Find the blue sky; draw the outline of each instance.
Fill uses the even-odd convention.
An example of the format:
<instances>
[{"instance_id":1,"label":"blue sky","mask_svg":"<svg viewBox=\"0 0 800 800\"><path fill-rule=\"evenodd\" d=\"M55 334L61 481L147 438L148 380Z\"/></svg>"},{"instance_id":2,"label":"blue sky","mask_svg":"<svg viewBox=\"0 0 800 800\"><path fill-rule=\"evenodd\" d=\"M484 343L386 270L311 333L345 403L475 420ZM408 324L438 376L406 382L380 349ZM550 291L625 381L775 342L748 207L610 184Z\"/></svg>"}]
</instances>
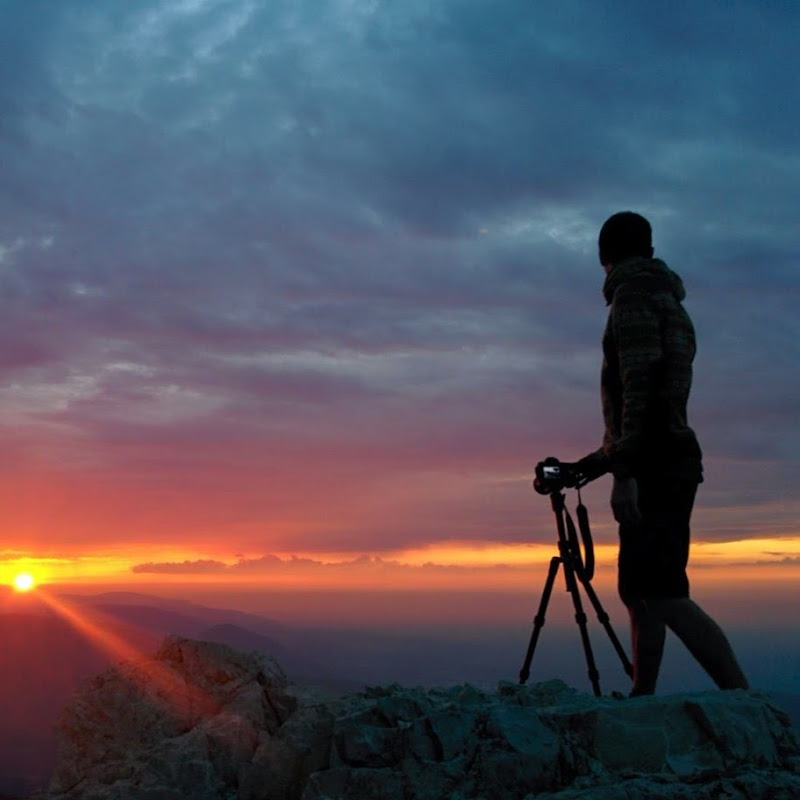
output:
<instances>
[{"instance_id":1,"label":"blue sky","mask_svg":"<svg viewBox=\"0 0 800 800\"><path fill-rule=\"evenodd\" d=\"M548 509L528 490L533 464L550 454L574 460L598 445L602 433L598 391L604 307L595 236L606 216L628 207L649 216L657 254L683 277L700 342L690 416L706 453L707 481L698 503L707 540L796 533L798 466L798 329L800 165L797 92L799 7L791 2L531 2L292 0L5 1L0 8L0 324L1 490L11 549L64 554L103 549L112 530L115 546L191 546L201 556L279 552L378 552L454 539L511 542L550 539Z\"/></svg>"}]
</instances>

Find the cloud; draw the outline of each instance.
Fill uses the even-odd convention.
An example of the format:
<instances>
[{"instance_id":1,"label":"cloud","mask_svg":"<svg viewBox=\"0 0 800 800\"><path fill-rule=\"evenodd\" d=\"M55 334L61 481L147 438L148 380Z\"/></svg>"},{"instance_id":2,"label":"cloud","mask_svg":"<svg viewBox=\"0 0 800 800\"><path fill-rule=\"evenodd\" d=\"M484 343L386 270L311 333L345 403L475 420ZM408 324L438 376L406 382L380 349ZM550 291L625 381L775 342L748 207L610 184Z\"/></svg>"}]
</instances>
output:
<instances>
[{"instance_id":1,"label":"cloud","mask_svg":"<svg viewBox=\"0 0 800 800\"><path fill-rule=\"evenodd\" d=\"M285 559L274 555L266 555L256 558L243 558L233 563L202 559L193 561L152 563L144 563L135 565L131 568L134 573L152 573L182 575L199 574L250 574L259 575L274 572L303 572L319 570L326 571L352 571L356 570L377 571L393 570L409 572L439 570L443 571L468 572L487 569L508 569L507 565L498 564L485 567L479 567L429 563L413 565L394 560L387 560L373 555L364 555L348 560L327 562L305 557L291 556Z\"/></svg>"},{"instance_id":2,"label":"cloud","mask_svg":"<svg viewBox=\"0 0 800 800\"><path fill-rule=\"evenodd\" d=\"M130 569L135 573L172 574L195 575L201 574L206 575L224 573L228 566L223 562L205 559L193 561L153 563L136 564Z\"/></svg>"},{"instance_id":3,"label":"cloud","mask_svg":"<svg viewBox=\"0 0 800 800\"><path fill-rule=\"evenodd\" d=\"M173 576L181 579L197 575L216 582L240 584L255 581L269 588L283 587L297 589L308 585L319 589L345 586L349 589L407 589L411 584L417 588L457 588L473 590L491 589L528 588L531 569L530 565L489 564L485 565L462 565L427 563L418 565L366 555L343 561L326 561L294 556L284 558L269 555L258 558L240 559L232 564L206 560L138 564L132 567L132 572L139 575Z\"/></svg>"},{"instance_id":4,"label":"cloud","mask_svg":"<svg viewBox=\"0 0 800 800\"><path fill-rule=\"evenodd\" d=\"M1 468L18 497L39 498L12 511L12 530L51 531L50 520L68 518L94 547L109 535L214 540L220 533L260 549L368 549L452 538L514 540L551 537L547 509L532 509L528 475L535 462L549 453L575 459L597 445L601 434L597 388L604 309L594 243L600 223L613 211L634 206L652 218L658 252L685 278L700 344L691 412L707 456L708 481L700 500L710 512L761 503L789 480L796 450L797 256L794 215L798 202L797 111L787 103L799 58L793 35L799 12L778 2L722 8L683 3L665 10L632 2L601 10L586 1L565 4L424 2L354 4L340 0L73 3L53 9L20 0L2 5L0 36L14 80L0 77L0 154L8 168L0 179L0 289L5 299L0 328L0 396L4 447L19 460ZM773 507L767 525L787 525L788 513Z\"/></svg>"}]
</instances>

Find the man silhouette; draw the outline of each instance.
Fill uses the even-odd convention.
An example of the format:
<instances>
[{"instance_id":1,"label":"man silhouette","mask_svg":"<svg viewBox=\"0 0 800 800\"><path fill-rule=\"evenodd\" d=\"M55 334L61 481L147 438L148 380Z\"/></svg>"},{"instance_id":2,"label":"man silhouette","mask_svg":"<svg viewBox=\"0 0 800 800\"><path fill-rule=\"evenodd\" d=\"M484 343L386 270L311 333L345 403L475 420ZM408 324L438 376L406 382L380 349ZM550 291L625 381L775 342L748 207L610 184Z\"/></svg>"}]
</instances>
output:
<instances>
[{"instance_id":1,"label":"man silhouette","mask_svg":"<svg viewBox=\"0 0 800 800\"><path fill-rule=\"evenodd\" d=\"M609 217L599 233L599 259L606 272L603 292L610 309L603 339L602 398L605 432L602 447L578 463L587 474L614 473L611 506L619 528L618 591L630 615L634 672L632 696L653 694L659 674L667 626L675 633L721 689L747 688L748 683L721 627L690 598L686 569L689 551L690 518L697 489L703 478L701 448L687 421L687 403L691 385L695 343L694 327L682 304L686 292L679 276L653 255L651 226L645 218L628 210Z\"/></svg>"}]
</instances>

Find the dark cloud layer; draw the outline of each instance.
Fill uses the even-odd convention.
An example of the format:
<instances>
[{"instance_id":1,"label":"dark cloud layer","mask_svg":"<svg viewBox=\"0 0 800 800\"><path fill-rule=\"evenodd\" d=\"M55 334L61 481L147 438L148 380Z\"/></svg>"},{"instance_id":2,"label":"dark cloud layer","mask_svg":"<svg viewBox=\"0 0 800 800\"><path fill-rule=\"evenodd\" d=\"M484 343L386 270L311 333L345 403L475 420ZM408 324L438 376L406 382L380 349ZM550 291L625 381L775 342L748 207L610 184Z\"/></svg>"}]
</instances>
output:
<instances>
[{"instance_id":1,"label":"dark cloud layer","mask_svg":"<svg viewBox=\"0 0 800 800\"><path fill-rule=\"evenodd\" d=\"M607 214L632 207L652 218L658 252L684 277L700 339L692 413L707 453L710 505L736 507L744 496L787 497L776 526L797 514L789 487L798 467L798 161L796 93L798 11L790 4L624 3L406 2L199 0L51 4L13 0L0 8L0 156L0 293L0 375L7 498L19 527L41 543L57 537L65 514L75 521L85 542L102 543L112 529L138 542L170 533L212 546L227 537L233 550L381 549L445 538L523 540L531 511L527 474L549 452L575 458L596 445L600 435L597 378L604 311L594 242ZM58 503L44 489L61 486Z\"/></svg>"}]
</instances>

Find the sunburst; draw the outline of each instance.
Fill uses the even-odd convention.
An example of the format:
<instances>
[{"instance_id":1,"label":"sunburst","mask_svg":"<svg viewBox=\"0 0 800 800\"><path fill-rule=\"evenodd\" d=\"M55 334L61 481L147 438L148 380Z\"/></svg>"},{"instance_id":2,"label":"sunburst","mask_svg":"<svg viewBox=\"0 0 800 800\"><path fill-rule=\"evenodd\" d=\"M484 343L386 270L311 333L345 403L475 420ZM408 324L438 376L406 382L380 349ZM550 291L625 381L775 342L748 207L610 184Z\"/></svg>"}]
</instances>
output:
<instances>
[{"instance_id":1,"label":"sunburst","mask_svg":"<svg viewBox=\"0 0 800 800\"><path fill-rule=\"evenodd\" d=\"M35 578L29 572L24 572L16 575L13 580L14 589L18 592L27 592L33 589L36 584Z\"/></svg>"}]
</instances>

